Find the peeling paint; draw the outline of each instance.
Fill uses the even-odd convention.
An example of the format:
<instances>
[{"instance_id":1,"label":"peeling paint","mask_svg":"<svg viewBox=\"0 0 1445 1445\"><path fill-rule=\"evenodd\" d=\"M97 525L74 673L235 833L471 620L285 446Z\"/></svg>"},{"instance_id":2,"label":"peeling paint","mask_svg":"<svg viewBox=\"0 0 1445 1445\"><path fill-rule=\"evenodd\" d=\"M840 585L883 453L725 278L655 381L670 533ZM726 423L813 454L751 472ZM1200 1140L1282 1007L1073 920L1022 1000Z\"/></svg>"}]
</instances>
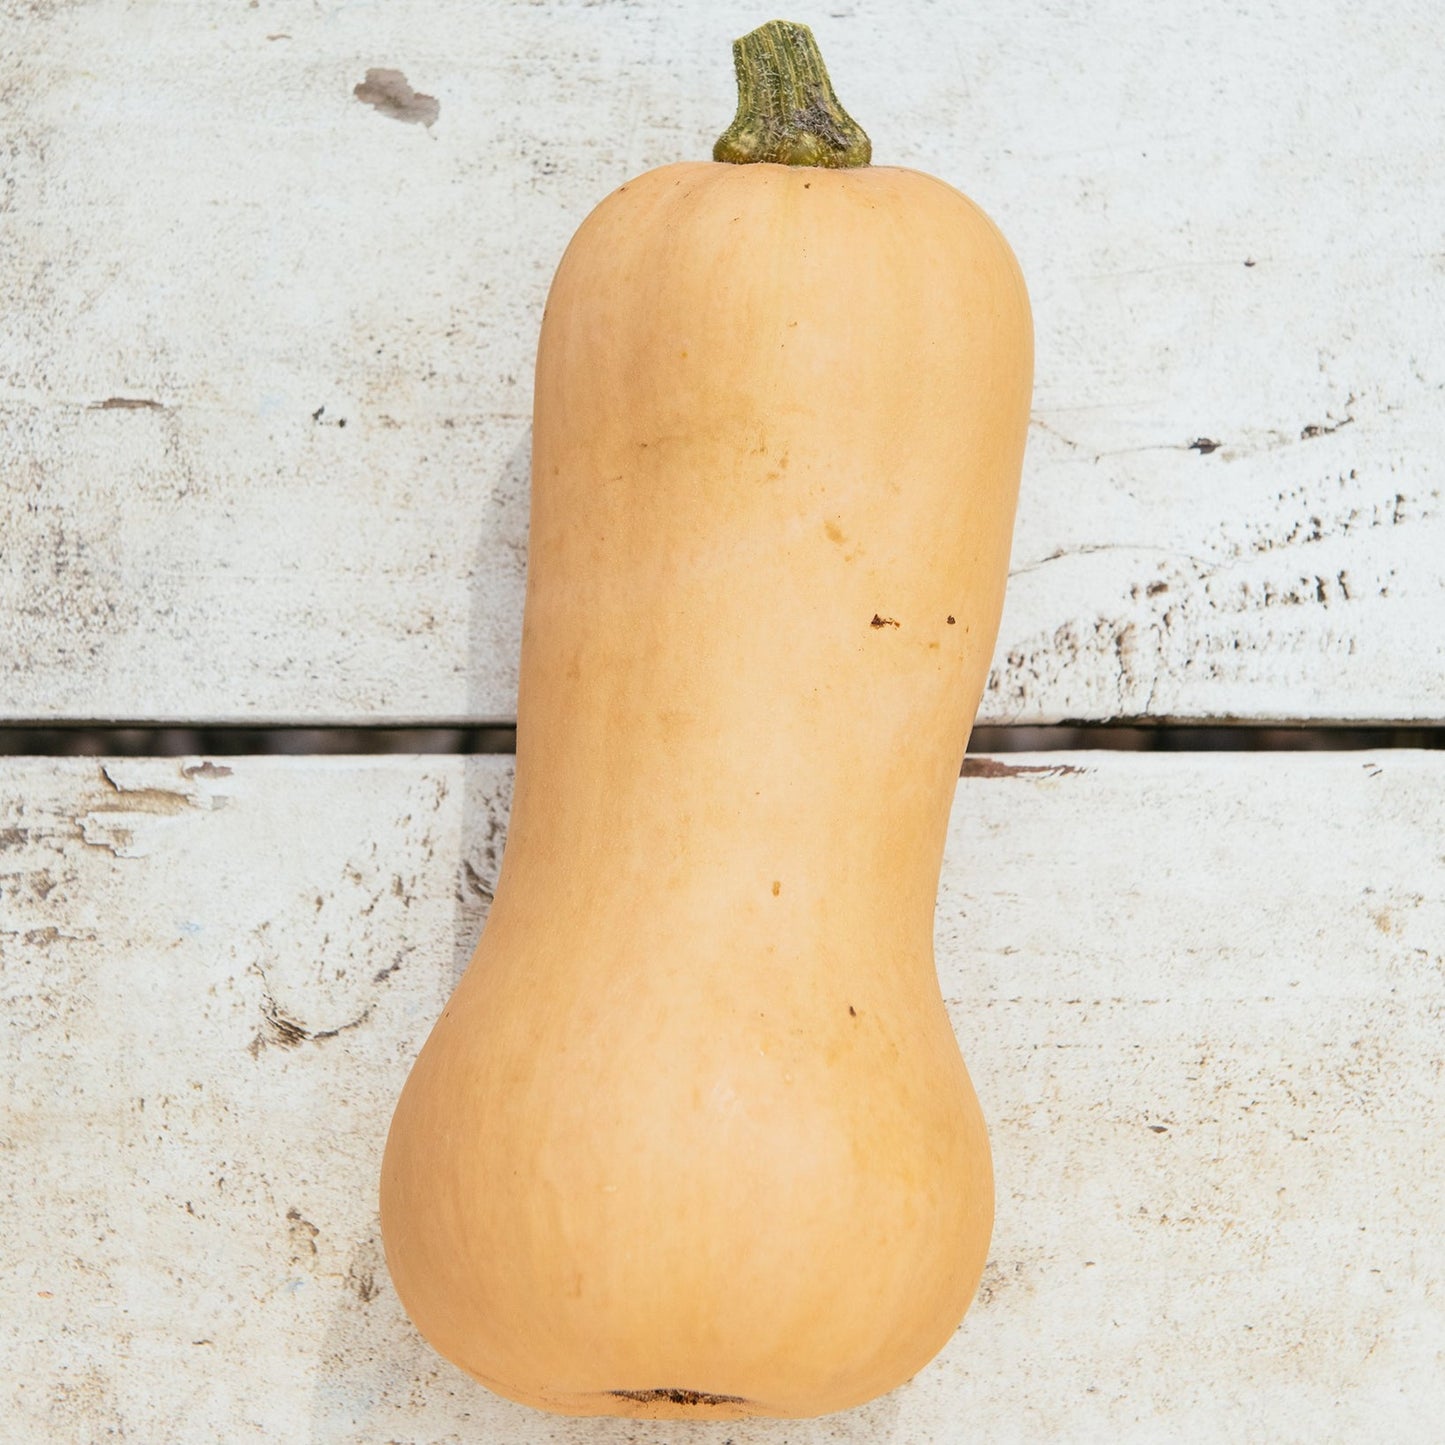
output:
<instances>
[{"instance_id":1,"label":"peeling paint","mask_svg":"<svg viewBox=\"0 0 1445 1445\"><path fill-rule=\"evenodd\" d=\"M399 69L373 68L367 71L365 79L354 87L353 94L364 103L371 106L386 117L408 123L418 123L429 128L439 117L440 104L435 97L415 92Z\"/></svg>"},{"instance_id":2,"label":"peeling paint","mask_svg":"<svg viewBox=\"0 0 1445 1445\"><path fill-rule=\"evenodd\" d=\"M152 399L113 396L91 404L91 408L95 410L166 410L165 404Z\"/></svg>"},{"instance_id":3,"label":"peeling paint","mask_svg":"<svg viewBox=\"0 0 1445 1445\"><path fill-rule=\"evenodd\" d=\"M995 779L1031 775L1051 777L1085 774L1088 770L1075 764L1011 764L998 757L980 756L965 756L960 776L965 779Z\"/></svg>"}]
</instances>

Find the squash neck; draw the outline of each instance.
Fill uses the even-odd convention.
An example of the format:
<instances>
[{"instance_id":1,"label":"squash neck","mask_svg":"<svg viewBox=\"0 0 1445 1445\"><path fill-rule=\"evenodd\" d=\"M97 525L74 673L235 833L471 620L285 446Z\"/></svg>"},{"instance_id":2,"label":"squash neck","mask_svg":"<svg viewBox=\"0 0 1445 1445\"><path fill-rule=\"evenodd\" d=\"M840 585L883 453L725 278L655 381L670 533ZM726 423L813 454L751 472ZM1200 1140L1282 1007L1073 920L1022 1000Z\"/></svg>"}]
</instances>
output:
<instances>
[{"instance_id":1,"label":"squash neck","mask_svg":"<svg viewBox=\"0 0 1445 1445\"><path fill-rule=\"evenodd\" d=\"M866 134L839 103L812 32L806 25L773 20L735 41L733 47L739 99L736 117L714 146L714 160L738 164L762 163L835 168L865 167L871 161L871 142Z\"/></svg>"}]
</instances>

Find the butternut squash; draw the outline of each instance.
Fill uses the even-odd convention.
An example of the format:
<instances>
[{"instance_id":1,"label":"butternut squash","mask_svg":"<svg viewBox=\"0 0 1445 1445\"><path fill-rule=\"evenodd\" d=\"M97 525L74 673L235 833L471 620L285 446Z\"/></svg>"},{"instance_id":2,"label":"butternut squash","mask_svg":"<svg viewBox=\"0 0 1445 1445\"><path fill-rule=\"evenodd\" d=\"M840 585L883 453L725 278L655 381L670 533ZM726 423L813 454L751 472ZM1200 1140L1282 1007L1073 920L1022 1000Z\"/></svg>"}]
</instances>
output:
<instances>
[{"instance_id":1,"label":"butternut squash","mask_svg":"<svg viewBox=\"0 0 1445 1445\"><path fill-rule=\"evenodd\" d=\"M498 1393L558 1413L659 1417L807 1416L852 1406L907 1380L949 1339L977 1288L991 1232L994 1190L985 1124L936 984L931 930L946 822L1000 617L1031 389L1032 333L1026 292L1011 250L981 210L937 178L868 164L868 141L838 104L806 28L774 22L736 44L741 109L711 162L669 164L621 186L586 219L562 258L544 314L536 369L532 501L513 810L495 899L476 954L407 1078L387 1140L380 1190L386 1256L404 1308L437 1351Z\"/></svg>"}]
</instances>

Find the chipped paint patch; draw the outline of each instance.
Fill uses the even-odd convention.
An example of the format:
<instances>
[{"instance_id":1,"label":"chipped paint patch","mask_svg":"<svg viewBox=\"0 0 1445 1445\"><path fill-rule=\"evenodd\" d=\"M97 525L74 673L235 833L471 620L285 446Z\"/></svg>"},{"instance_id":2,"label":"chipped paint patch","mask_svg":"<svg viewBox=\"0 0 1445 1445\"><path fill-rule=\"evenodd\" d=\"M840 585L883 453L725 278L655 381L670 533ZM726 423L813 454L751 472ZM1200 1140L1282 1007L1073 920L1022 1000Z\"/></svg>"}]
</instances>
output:
<instances>
[{"instance_id":1,"label":"chipped paint patch","mask_svg":"<svg viewBox=\"0 0 1445 1445\"><path fill-rule=\"evenodd\" d=\"M359 100L373 107L379 114L405 123L420 124L428 128L437 122L440 106L436 97L415 92L400 70L385 68L372 68L367 71L365 79L353 88L353 94Z\"/></svg>"}]
</instances>

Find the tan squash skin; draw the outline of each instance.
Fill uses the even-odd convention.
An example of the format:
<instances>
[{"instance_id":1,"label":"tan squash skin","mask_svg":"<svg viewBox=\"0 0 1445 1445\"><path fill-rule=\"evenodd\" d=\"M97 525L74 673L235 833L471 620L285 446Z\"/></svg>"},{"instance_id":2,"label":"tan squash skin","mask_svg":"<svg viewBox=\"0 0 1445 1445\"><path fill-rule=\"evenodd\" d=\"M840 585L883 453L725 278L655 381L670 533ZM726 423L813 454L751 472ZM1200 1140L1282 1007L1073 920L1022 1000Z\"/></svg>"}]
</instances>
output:
<instances>
[{"instance_id":1,"label":"tan squash skin","mask_svg":"<svg viewBox=\"0 0 1445 1445\"><path fill-rule=\"evenodd\" d=\"M947 1342L976 1290L990 1239L994 1192L985 1123L938 992L931 930L946 824L1001 609L1031 389L1032 333L1025 288L1007 244L977 207L933 177L884 167L839 170L703 162L662 167L621 187L587 218L561 262L544 317L536 377L532 509L515 798L501 877L479 949L407 1080L386 1145L382 1226L391 1275L412 1321L441 1353L500 1394L556 1412L664 1417L809 1416L850 1407L907 1380Z\"/></svg>"}]
</instances>

